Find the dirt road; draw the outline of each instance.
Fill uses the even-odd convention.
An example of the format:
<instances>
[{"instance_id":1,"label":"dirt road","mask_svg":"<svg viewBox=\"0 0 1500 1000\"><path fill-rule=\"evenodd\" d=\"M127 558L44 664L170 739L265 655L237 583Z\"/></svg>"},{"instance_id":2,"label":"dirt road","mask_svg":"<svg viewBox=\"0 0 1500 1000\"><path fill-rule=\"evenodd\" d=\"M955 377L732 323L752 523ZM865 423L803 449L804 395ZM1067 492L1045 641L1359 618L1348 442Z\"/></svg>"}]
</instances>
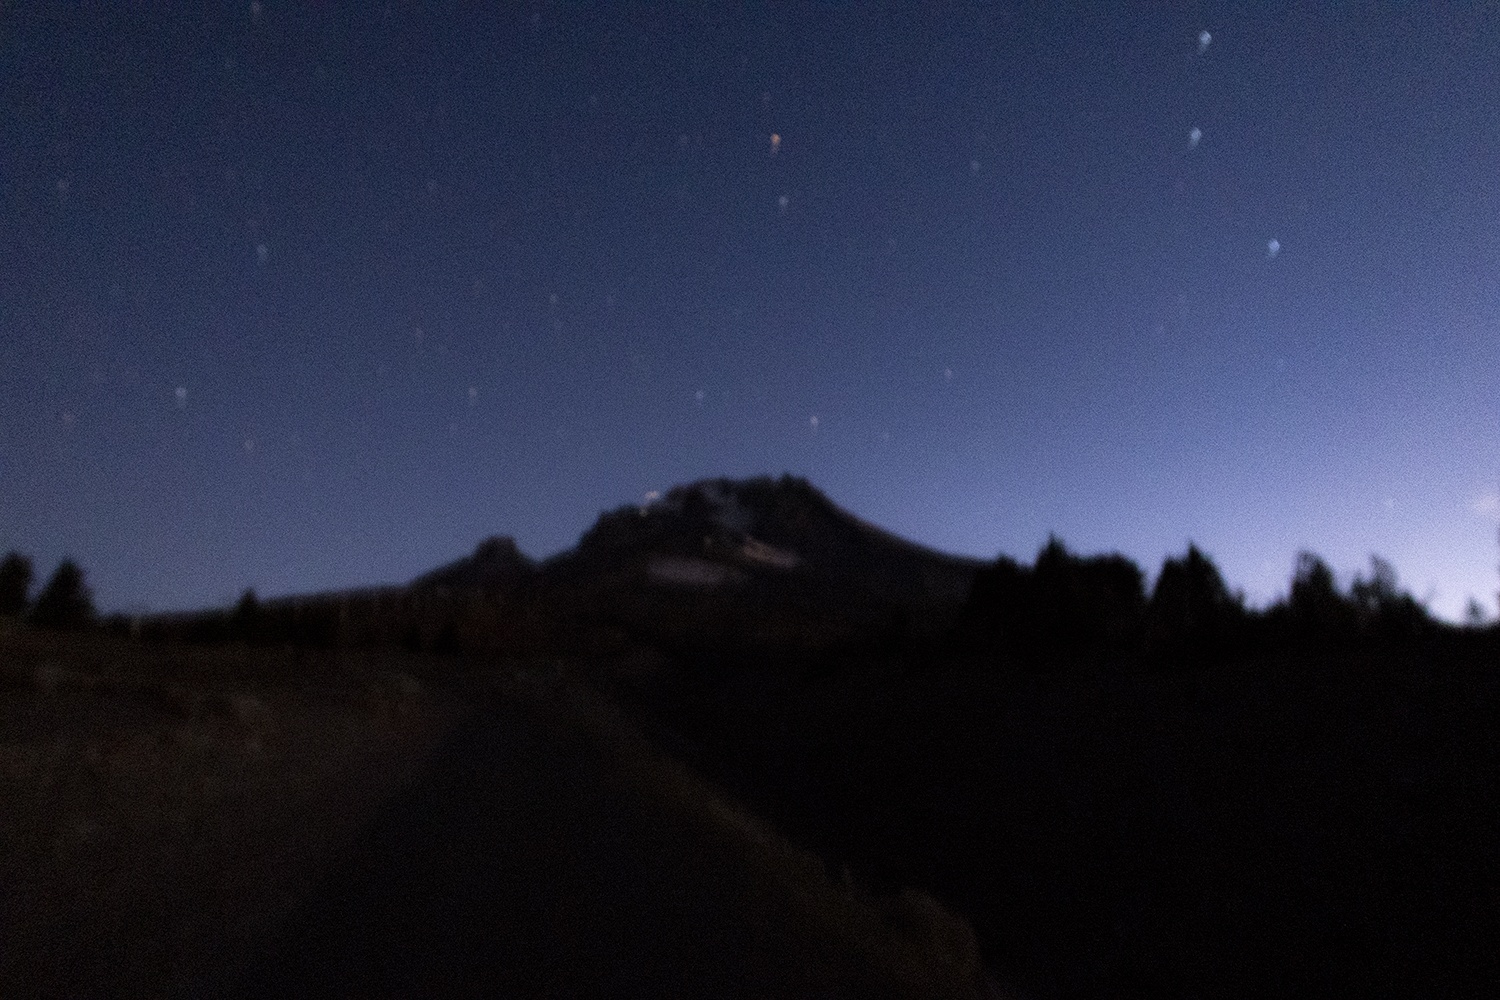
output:
<instances>
[{"instance_id":1,"label":"dirt road","mask_svg":"<svg viewBox=\"0 0 1500 1000\"><path fill-rule=\"evenodd\" d=\"M252 969L229 976L237 996L412 997L868 997L917 995L880 981L867 960L832 933L734 845L656 803L619 777L597 744L539 720L531 710L504 704L489 707L456 730L428 773L384 810L346 865L320 889ZM209 983L198 995L217 994L226 984Z\"/></svg>"}]
</instances>

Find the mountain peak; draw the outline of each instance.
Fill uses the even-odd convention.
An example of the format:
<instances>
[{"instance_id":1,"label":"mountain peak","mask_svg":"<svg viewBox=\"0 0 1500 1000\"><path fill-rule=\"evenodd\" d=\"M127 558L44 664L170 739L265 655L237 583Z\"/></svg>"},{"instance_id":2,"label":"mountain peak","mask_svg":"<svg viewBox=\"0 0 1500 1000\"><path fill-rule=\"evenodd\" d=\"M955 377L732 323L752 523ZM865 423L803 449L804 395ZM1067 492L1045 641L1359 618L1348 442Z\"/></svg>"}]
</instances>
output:
<instances>
[{"instance_id":1,"label":"mountain peak","mask_svg":"<svg viewBox=\"0 0 1500 1000\"><path fill-rule=\"evenodd\" d=\"M651 501L639 508L641 516L664 515L681 517L732 535L751 536L763 531L768 521L793 515L805 519L830 516L841 513L829 499L806 480L786 474L778 479L762 476L741 480L722 478L705 479L671 488L665 496Z\"/></svg>"},{"instance_id":2,"label":"mountain peak","mask_svg":"<svg viewBox=\"0 0 1500 1000\"><path fill-rule=\"evenodd\" d=\"M940 553L908 541L869 524L839 507L807 480L791 475L742 479L712 478L674 487L658 498L605 513L582 537L576 549L558 559L572 575L587 563L621 569L641 556L716 562L763 577L790 574L817 578L866 595L899 600L961 600L981 562ZM718 574L698 566L695 579L745 580L743 573ZM652 577L689 577L685 570L674 574L652 573Z\"/></svg>"},{"instance_id":3,"label":"mountain peak","mask_svg":"<svg viewBox=\"0 0 1500 1000\"><path fill-rule=\"evenodd\" d=\"M539 568L519 551L510 537L493 537L482 542L470 556L434 570L413 582L415 587L506 589L539 575L543 584L591 581L607 586L648 584L718 590L751 584L779 589L798 580L797 586L829 586L839 592L887 602L962 602L982 561L931 550L870 524L839 507L806 479L784 474L743 479L711 478L673 487L662 496L602 513L573 549L551 558Z\"/></svg>"}]
</instances>

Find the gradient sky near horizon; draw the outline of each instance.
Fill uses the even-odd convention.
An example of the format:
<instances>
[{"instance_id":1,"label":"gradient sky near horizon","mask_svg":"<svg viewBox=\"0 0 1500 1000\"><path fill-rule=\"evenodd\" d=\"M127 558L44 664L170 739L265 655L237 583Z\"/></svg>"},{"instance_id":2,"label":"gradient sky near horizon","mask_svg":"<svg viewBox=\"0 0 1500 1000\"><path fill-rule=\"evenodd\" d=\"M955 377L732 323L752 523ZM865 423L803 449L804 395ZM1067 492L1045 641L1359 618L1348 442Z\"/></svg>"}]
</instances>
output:
<instances>
[{"instance_id":1,"label":"gradient sky near horizon","mask_svg":"<svg viewBox=\"0 0 1500 1000\"><path fill-rule=\"evenodd\" d=\"M1257 605L1285 591L1297 550L1318 551L1346 582L1378 552L1437 613L1456 619L1471 595L1495 607L1500 470L1500 9L1488 5L1046 4L503 4L443 15L405 5L245 2L217 5L12 3L0 10L0 548L30 552L44 577L64 554L83 564L102 609L174 609L226 603L248 586L268 595L407 580L502 533L539 558L569 547L599 513L698 477L796 473L866 520L947 552L1030 559L1053 531L1077 552L1124 551L1151 573L1193 539Z\"/></svg>"}]
</instances>

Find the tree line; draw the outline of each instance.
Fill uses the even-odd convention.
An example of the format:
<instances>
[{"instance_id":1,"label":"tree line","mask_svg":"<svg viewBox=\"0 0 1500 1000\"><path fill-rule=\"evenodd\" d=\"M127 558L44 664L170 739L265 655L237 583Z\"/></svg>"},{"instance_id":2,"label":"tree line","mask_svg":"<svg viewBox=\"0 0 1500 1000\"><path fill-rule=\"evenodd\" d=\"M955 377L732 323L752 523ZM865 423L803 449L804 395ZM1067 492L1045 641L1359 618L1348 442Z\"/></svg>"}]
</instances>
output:
<instances>
[{"instance_id":1,"label":"tree line","mask_svg":"<svg viewBox=\"0 0 1500 1000\"><path fill-rule=\"evenodd\" d=\"M1341 591L1330 568L1312 552L1298 555L1288 594L1263 610L1248 608L1243 593L1230 590L1212 559L1192 544L1181 557L1167 558L1148 593L1144 571L1122 554L1078 556L1053 536L1029 566L1002 555L977 573L955 624L934 644L911 641L912 611L896 608L896 635L874 637L886 650L921 660L960 658L1047 668L1090 659L1176 670L1210 666L1243 656L1295 651L1351 652L1398 649L1458 631L1431 616L1426 607L1400 588L1392 565L1374 556L1369 572ZM558 627L545 627L553 601L483 591L399 588L262 603L250 589L232 609L134 620L119 615L100 621L81 567L65 558L33 600L33 561L12 551L0 563L0 615L54 630L74 630L99 625L148 639L310 646L400 645L414 651L467 652L545 648L559 641ZM570 615L567 631L587 630L582 616ZM1482 623L1476 607L1470 614L1470 626Z\"/></svg>"},{"instance_id":2,"label":"tree line","mask_svg":"<svg viewBox=\"0 0 1500 1000\"><path fill-rule=\"evenodd\" d=\"M59 630L75 630L90 626L95 622L96 614L91 591L86 582L83 570L71 559L62 560L35 599L30 598L35 575L31 558L11 550L0 563L0 616L21 619L40 627Z\"/></svg>"},{"instance_id":3,"label":"tree line","mask_svg":"<svg viewBox=\"0 0 1500 1000\"><path fill-rule=\"evenodd\" d=\"M954 654L1043 666L1064 659L1123 658L1151 667L1182 668L1209 666L1242 656L1292 651L1353 652L1400 649L1454 630L1397 585L1396 572L1386 560L1372 556L1369 575L1357 575L1346 592L1339 589L1332 571L1315 553L1301 552L1297 558L1288 594L1261 611L1247 608L1243 592L1231 592L1212 560L1192 544L1183 556L1166 559L1153 589L1148 594L1142 569L1121 554L1079 557L1053 536L1029 567L1003 555L978 573L948 648ZM1483 613L1471 602L1468 625L1482 625Z\"/></svg>"}]
</instances>

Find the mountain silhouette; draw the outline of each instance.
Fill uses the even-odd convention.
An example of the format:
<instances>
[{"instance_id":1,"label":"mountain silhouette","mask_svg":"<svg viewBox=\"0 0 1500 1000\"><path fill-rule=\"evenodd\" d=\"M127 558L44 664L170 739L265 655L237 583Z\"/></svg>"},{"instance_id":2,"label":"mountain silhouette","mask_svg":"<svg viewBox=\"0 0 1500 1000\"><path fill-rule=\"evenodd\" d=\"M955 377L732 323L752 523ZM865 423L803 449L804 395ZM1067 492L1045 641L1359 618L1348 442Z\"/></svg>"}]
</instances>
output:
<instances>
[{"instance_id":1,"label":"mountain silhouette","mask_svg":"<svg viewBox=\"0 0 1500 1000\"><path fill-rule=\"evenodd\" d=\"M540 568L544 581L575 581L590 577L704 588L769 584L783 589L814 582L868 598L906 603L963 601L983 561L937 552L878 528L839 507L804 479L787 475L778 478L708 479L677 487L644 505L630 505L602 514L574 548L553 558Z\"/></svg>"},{"instance_id":2,"label":"mountain silhouette","mask_svg":"<svg viewBox=\"0 0 1500 1000\"><path fill-rule=\"evenodd\" d=\"M878 528L835 504L805 479L783 474L745 479L713 478L678 486L659 496L602 513L574 547L538 563L519 550L513 537L489 536L469 555L436 567L403 585L354 588L255 600L253 616L222 609L155 614L140 623L143 636L349 647L396 644L410 650L526 655L601 654L628 649L750 659L773 651L796 658L826 654L879 656L907 654L938 641L958 620L985 561L942 553Z\"/></svg>"},{"instance_id":3,"label":"mountain silhouette","mask_svg":"<svg viewBox=\"0 0 1500 1000\"><path fill-rule=\"evenodd\" d=\"M578 636L611 629L659 648L741 650L770 647L807 651L843 648L874 640L897 642L913 632L936 631L962 607L983 561L936 552L870 524L841 508L804 479L784 474L781 478L707 479L672 488L664 495L602 513L574 547L535 566L506 538L490 538L470 556L426 573L411 584L413 593L439 588L458 601L465 592L509 590L521 600L571 622L565 628Z\"/></svg>"}]
</instances>

